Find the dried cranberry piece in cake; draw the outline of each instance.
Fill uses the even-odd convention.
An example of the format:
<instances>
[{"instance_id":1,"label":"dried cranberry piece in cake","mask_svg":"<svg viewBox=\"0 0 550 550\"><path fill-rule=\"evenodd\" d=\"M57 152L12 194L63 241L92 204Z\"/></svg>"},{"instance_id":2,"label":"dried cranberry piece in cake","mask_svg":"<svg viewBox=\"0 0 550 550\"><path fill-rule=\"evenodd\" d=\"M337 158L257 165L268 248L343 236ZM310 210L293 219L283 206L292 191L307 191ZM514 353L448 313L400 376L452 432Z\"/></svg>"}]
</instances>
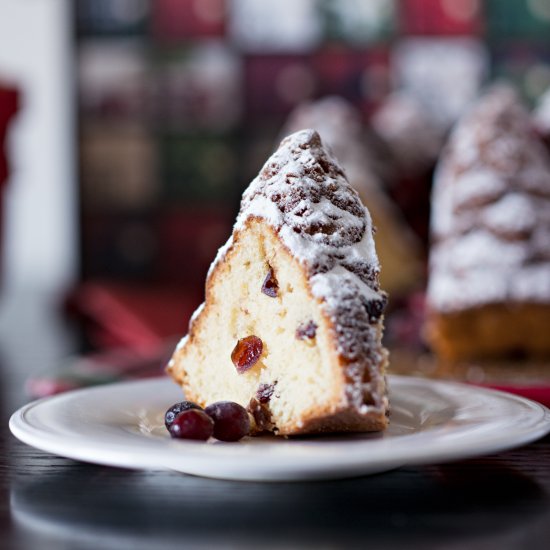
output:
<instances>
[{"instance_id":1,"label":"dried cranberry piece in cake","mask_svg":"<svg viewBox=\"0 0 550 550\"><path fill-rule=\"evenodd\" d=\"M247 410L250 414L252 418L251 433L252 435L272 431L276 428L272 418L272 414L267 403L261 403L257 398L252 398L247 406Z\"/></svg>"},{"instance_id":2,"label":"dried cranberry piece in cake","mask_svg":"<svg viewBox=\"0 0 550 550\"><path fill-rule=\"evenodd\" d=\"M262 293L270 297L276 297L278 293L278 282L274 275L273 269L269 268L268 272L264 281L262 285L262 290L261 288Z\"/></svg>"},{"instance_id":3,"label":"dried cranberry piece in cake","mask_svg":"<svg viewBox=\"0 0 550 550\"><path fill-rule=\"evenodd\" d=\"M268 403L273 395L275 387L277 383L276 381L271 384L264 383L260 384L256 392L255 396L257 400L261 403Z\"/></svg>"},{"instance_id":4,"label":"dried cranberry piece in cake","mask_svg":"<svg viewBox=\"0 0 550 550\"><path fill-rule=\"evenodd\" d=\"M231 354L231 359L237 370L240 374L245 372L252 368L258 361L263 351L263 343L261 339L256 336L252 335L241 339L237 343Z\"/></svg>"},{"instance_id":5,"label":"dried cranberry piece in cake","mask_svg":"<svg viewBox=\"0 0 550 550\"><path fill-rule=\"evenodd\" d=\"M300 340L313 339L316 335L317 326L312 320L306 323L300 324L296 330L295 335L296 339Z\"/></svg>"}]
</instances>

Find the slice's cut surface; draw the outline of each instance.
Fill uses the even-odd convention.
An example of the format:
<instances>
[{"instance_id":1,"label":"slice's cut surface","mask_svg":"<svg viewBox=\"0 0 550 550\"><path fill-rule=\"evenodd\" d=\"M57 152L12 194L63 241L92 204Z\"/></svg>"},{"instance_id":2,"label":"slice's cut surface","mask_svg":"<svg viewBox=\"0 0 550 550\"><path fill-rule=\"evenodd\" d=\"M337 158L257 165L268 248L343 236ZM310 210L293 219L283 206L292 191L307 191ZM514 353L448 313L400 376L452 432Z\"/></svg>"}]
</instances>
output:
<instances>
[{"instance_id":1,"label":"slice's cut surface","mask_svg":"<svg viewBox=\"0 0 550 550\"><path fill-rule=\"evenodd\" d=\"M386 297L378 285L379 266L374 247L372 224L368 212L347 182L343 173L314 131L304 130L285 139L244 194L240 213L231 238L218 254L207 277L205 303L192 318L188 334L177 348L168 368L169 373L182 386L187 398L204 406L215 401L230 400L247 407L255 418L257 431L268 430L282 435L326 431L356 431L379 430L386 426L388 406L384 373L387 355L381 344L382 318Z\"/></svg>"}]
</instances>

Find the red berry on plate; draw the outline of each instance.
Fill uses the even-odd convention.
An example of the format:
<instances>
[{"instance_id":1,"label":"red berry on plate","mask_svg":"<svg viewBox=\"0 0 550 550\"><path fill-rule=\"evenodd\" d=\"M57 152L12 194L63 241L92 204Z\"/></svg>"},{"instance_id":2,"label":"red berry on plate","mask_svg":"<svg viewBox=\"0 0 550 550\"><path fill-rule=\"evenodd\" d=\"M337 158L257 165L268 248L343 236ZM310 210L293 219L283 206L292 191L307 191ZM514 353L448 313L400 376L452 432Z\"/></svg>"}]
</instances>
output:
<instances>
[{"instance_id":1,"label":"red berry on plate","mask_svg":"<svg viewBox=\"0 0 550 550\"><path fill-rule=\"evenodd\" d=\"M165 416L165 425L167 429L169 429L175 418L180 412L191 409L195 409L202 410L198 405L192 402L188 401L183 401L173 405L166 411Z\"/></svg>"},{"instance_id":2,"label":"red berry on plate","mask_svg":"<svg viewBox=\"0 0 550 550\"><path fill-rule=\"evenodd\" d=\"M175 418L169 429L170 434L173 438L184 439L201 440L205 441L212 436L214 428L214 421L202 410L192 408L179 413Z\"/></svg>"},{"instance_id":3,"label":"red berry on plate","mask_svg":"<svg viewBox=\"0 0 550 550\"><path fill-rule=\"evenodd\" d=\"M205 412L214 420L214 437L222 441L237 441L249 434L250 430L250 420L246 409L237 403L228 401L221 401L212 404L205 408Z\"/></svg>"}]
</instances>

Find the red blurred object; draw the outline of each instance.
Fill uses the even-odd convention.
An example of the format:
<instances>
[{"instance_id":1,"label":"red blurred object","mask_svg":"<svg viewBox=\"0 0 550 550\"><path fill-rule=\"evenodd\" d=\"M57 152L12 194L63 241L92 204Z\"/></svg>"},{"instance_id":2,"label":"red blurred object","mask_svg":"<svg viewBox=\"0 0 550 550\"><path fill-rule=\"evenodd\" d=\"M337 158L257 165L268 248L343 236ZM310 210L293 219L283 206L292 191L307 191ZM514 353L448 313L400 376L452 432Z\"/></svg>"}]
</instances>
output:
<instances>
[{"instance_id":1,"label":"red blurred object","mask_svg":"<svg viewBox=\"0 0 550 550\"><path fill-rule=\"evenodd\" d=\"M145 285L109 282L85 282L68 298L68 309L83 319L87 335L93 345L99 348L108 348L123 347L140 352L147 353L160 347L168 340L176 340L186 333L190 316L200 302L200 296L179 289L164 285Z\"/></svg>"},{"instance_id":2,"label":"red blurred object","mask_svg":"<svg viewBox=\"0 0 550 550\"><path fill-rule=\"evenodd\" d=\"M319 95L341 95L352 102L365 113L369 113L377 103L381 101L387 94L390 88L390 64L389 59L390 51L388 47L382 46L378 47L371 47L367 50L354 51L339 47L333 47L322 50L316 54L313 63L319 78Z\"/></svg>"},{"instance_id":3,"label":"red blurred object","mask_svg":"<svg viewBox=\"0 0 550 550\"><path fill-rule=\"evenodd\" d=\"M245 74L245 108L250 116L259 115L275 115L286 114L297 104L314 96L317 89L317 81L315 72L311 65L311 59L308 55L273 54L271 55L249 55L244 58Z\"/></svg>"},{"instance_id":4,"label":"red blurred object","mask_svg":"<svg viewBox=\"0 0 550 550\"><path fill-rule=\"evenodd\" d=\"M428 249L429 233L430 205L430 196L431 184L433 176L433 168L422 174L418 174L415 178L411 178L404 176L400 178L394 186L388 190L392 199L399 207L406 221L420 239L426 250Z\"/></svg>"},{"instance_id":5,"label":"red blurred object","mask_svg":"<svg viewBox=\"0 0 550 550\"><path fill-rule=\"evenodd\" d=\"M482 9L481 0L401 0L400 5L401 30L406 34L427 35L479 35L483 29Z\"/></svg>"},{"instance_id":6,"label":"red blurred object","mask_svg":"<svg viewBox=\"0 0 550 550\"><path fill-rule=\"evenodd\" d=\"M156 0L153 4L153 31L156 38L162 42L173 42L184 41L189 38L206 37L223 37L225 30L225 19L226 11L225 0Z\"/></svg>"},{"instance_id":7,"label":"red blurred object","mask_svg":"<svg viewBox=\"0 0 550 550\"><path fill-rule=\"evenodd\" d=\"M114 348L86 355L70 358L59 368L34 374L26 380L25 387L26 393L33 398L39 398L54 395L79 388L122 381L155 377L162 375L176 345L176 340L167 340L158 347L145 351L138 351L127 348Z\"/></svg>"},{"instance_id":8,"label":"red blurred object","mask_svg":"<svg viewBox=\"0 0 550 550\"><path fill-rule=\"evenodd\" d=\"M216 255L218 248L222 246L230 234L233 215L230 209L223 206L217 207L213 205L205 206L197 206L191 207L165 209L157 222L157 238L158 242L157 259L155 263L153 276L156 281L172 284L177 288L196 289L202 292L206 275L209 267Z\"/></svg>"},{"instance_id":9,"label":"red blurred object","mask_svg":"<svg viewBox=\"0 0 550 550\"><path fill-rule=\"evenodd\" d=\"M386 342L392 347L398 348L403 347L413 350L423 350L425 347L422 331L425 324L426 316L426 306L425 293L420 290L411 294L401 303L390 302L393 309L389 311L386 320Z\"/></svg>"},{"instance_id":10,"label":"red blurred object","mask_svg":"<svg viewBox=\"0 0 550 550\"><path fill-rule=\"evenodd\" d=\"M168 339L180 338L186 333L189 317L203 297L205 276L218 248L222 245L230 232L232 212L225 206L194 207L165 209L147 222L143 222L135 226L143 230L131 234L129 239L118 239L116 219L107 224L110 216L86 217L85 229L88 237L93 236L91 251L95 261L95 265L85 265L86 279L68 298L68 309L82 319L84 331L91 345L98 349L124 347L140 352L156 348ZM137 245L140 251L147 248L147 238L150 234L155 241L151 253L141 260L146 263L142 274L136 266L124 261L124 247L117 246L117 242ZM100 276L101 266L113 276L108 279ZM132 266L138 274L132 278Z\"/></svg>"},{"instance_id":11,"label":"red blurred object","mask_svg":"<svg viewBox=\"0 0 550 550\"><path fill-rule=\"evenodd\" d=\"M10 121L17 111L19 106L19 99L18 92L14 88L6 87L0 83L0 249L1 251L3 228L3 190L7 182L9 173L9 168L6 149L6 139L8 127Z\"/></svg>"},{"instance_id":12,"label":"red blurred object","mask_svg":"<svg viewBox=\"0 0 550 550\"><path fill-rule=\"evenodd\" d=\"M8 169L7 154L5 150L5 144L8 126L11 119L14 116L18 109L18 93L14 88L4 87L0 82L0 191L7 180L8 174Z\"/></svg>"},{"instance_id":13,"label":"red blurred object","mask_svg":"<svg viewBox=\"0 0 550 550\"><path fill-rule=\"evenodd\" d=\"M550 385L504 385L487 383L489 384L479 384L482 386L501 391L510 393L536 401L550 408Z\"/></svg>"}]
</instances>

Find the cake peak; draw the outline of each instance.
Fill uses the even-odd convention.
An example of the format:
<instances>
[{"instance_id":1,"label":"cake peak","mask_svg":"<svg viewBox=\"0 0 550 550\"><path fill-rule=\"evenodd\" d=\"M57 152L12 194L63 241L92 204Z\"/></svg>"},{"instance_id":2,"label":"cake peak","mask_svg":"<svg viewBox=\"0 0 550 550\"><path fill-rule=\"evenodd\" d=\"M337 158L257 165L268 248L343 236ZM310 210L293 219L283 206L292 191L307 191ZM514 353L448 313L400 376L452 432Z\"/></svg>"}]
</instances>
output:
<instances>
[{"instance_id":1,"label":"cake peak","mask_svg":"<svg viewBox=\"0 0 550 550\"><path fill-rule=\"evenodd\" d=\"M327 272L339 265L358 277L377 292L379 265L374 246L372 222L368 211L363 205L357 193L348 182L342 169L329 148L324 145L317 131L306 129L294 133L282 140L280 146L268 160L244 193L236 226L238 230L251 217L263 218L276 230L289 250L305 264L311 275Z\"/></svg>"},{"instance_id":2,"label":"cake peak","mask_svg":"<svg viewBox=\"0 0 550 550\"><path fill-rule=\"evenodd\" d=\"M363 197L362 192L380 187L379 175L386 170L375 156L375 152L366 143L367 134L361 122L361 113L349 102L340 96L328 96L317 100L301 103L291 113L283 128L284 135L290 134L301 128L308 127L314 128L320 134L323 144L329 147L344 169L351 184Z\"/></svg>"}]
</instances>

